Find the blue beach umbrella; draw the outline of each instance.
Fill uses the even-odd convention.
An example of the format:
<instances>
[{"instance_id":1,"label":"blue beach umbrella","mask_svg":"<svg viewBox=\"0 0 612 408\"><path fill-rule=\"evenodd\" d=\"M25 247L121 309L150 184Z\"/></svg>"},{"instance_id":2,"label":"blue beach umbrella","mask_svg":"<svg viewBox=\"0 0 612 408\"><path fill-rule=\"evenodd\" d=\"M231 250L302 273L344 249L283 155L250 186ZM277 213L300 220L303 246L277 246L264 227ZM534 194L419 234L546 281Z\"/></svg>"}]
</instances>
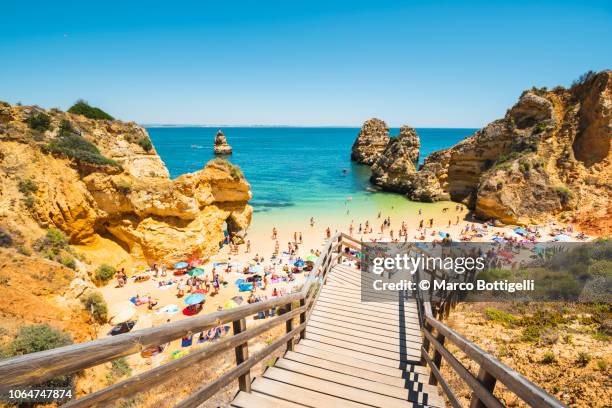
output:
<instances>
[{"instance_id":1,"label":"blue beach umbrella","mask_svg":"<svg viewBox=\"0 0 612 408\"><path fill-rule=\"evenodd\" d=\"M302 267L306 264L305 263L303 260L299 259L294 263L294 266L298 267Z\"/></svg>"},{"instance_id":2,"label":"blue beach umbrella","mask_svg":"<svg viewBox=\"0 0 612 408\"><path fill-rule=\"evenodd\" d=\"M440 231L439 234L440 237L445 238L447 234L446 232Z\"/></svg>"},{"instance_id":3,"label":"blue beach umbrella","mask_svg":"<svg viewBox=\"0 0 612 408\"><path fill-rule=\"evenodd\" d=\"M515 232L520 235L524 236L528 235L528 231L521 227L516 227L515 229L514 227L514 232Z\"/></svg>"},{"instance_id":4,"label":"blue beach umbrella","mask_svg":"<svg viewBox=\"0 0 612 408\"><path fill-rule=\"evenodd\" d=\"M188 263L186 262L179 262L174 265L174 269L182 269L188 267Z\"/></svg>"},{"instance_id":5,"label":"blue beach umbrella","mask_svg":"<svg viewBox=\"0 0 612 408\"><path fill-rule=\"evenodd\" d=\"M190 305L201 303L206 297L205 295L200 293L196 293L188 296L184 299L185 304Z\"/></svg>"}]
</instances>

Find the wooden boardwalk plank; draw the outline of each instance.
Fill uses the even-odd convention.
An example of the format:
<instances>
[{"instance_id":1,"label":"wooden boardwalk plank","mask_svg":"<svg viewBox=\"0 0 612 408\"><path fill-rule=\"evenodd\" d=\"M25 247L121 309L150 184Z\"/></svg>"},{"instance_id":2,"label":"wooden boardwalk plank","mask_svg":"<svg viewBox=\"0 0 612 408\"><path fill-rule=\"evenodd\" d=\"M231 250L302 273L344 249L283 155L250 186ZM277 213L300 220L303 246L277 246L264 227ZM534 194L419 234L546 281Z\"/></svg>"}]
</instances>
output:
<instances>
[{"instance_id":1,"label":"wooden boardwalk plank","mask_svg":"<svg viewBox=\"0 0 612 408\"><path fill-rule=\"evenodd\" d=\"M339 384L336 383L332 386L326 381L295 372L285 370L275 367L269 367L264 373L264 377L270 379L294 385L304 389L309 389L318 392L323 393L354 402L360 402L374 407L395 408L399 408L414 407L414 403L396 398L383 395L365 390Z\"/></svg>"},{"instance_id":2,"label":"wooden boardwalk plank","mask_svg":"<svg viewBox=\"0 0 612 408\"><path fill-rule=\"evenodd\" d=\"M391 351L380 348L376 348L375 343L377 342L369 341L371 345L346 341L331 337L320 335L307 330L306 333L306 339L308 339L340 348L343 348L388 359L398 361L404 361L408 360L412 361L416 361L420 360L420 350L412 349L407 349L402 352L398 349L397 351Z\"/></svg>"},{"instance_id":3,"label":"wooden boardwalk plank","mask_svg":"<svg viewBox=\"0 0 612 408\"><path fill-rule=\"evenodd\" d=\"M303 408L305 405L296 404L288 401L284 401L267 395L255 393L248 393L241 391L235 397L231 404L232 407L241 408Z\"/></svg>"},{"instance_id":4,"label":"wooden boardwalk plank","mask_svg":"<svg viewBox=\"0 0 612 408\"><path fill-rule=\"evenodd\" d=\"M327 322L320 322L316 317L309 320L308 327L310 327L341 333L347 335L354 336L377 341L383 341L389 344L394 344L399 345L401 340L407 341L416 344L421 344L423 339L419 336L407 335L402 339L399 333L388 332L374 328L372 331L363 331L363 326L359 330L353 329Z\"/></svg>"},{"instance_id":5,"label":"wooden boardwalk plank","mask_svg":"<svg viewBox=\"0 0 612 408\"><path fill-rule=\"evenodd\" d=\"M355 345L364 346L372 351L374 349L380 351L387 351L394 354L420 355L421 342L402 342L405 344L400 344L400 341L396 341L396 344L387 342L382 336L377 340L368 339L361 337L344 334L336 331L330 331L318 328L319 327L309 327L306 332L328 338L324 341L333 344L338 344L335 342L332 343L330 339L337 340L340 344L344 344L348 347L354 347Z\"/></svg>"},{"instance_id":6,"label":"wooden boardwalk plank","mask_svg":"<svg viewBox=\"0 0 612 408\"><path fill-rule=\"evenodd\" d=\"M390 331L400 332L404 330L406 334L421 335L420 328L408 327L400 327L399 322L369 321L364 322L364 319L360 319L359 317L344 316L336 314L330 311L322 309L317 309L315 306L311 316L317 316L337 321L342 321L358 325L362 328L362 330L368 327Z\"/></svg>"},{"instance_id":7,"label":"wooden boardwalk plank","mask_svg":"<svg viewBox=\"0 0 612 408\"><path fill-rule=\"evenodd\" d=\"M367 405L335 397L308 389L263 377L257 377L252 384L252 389L260 393L280 398L284 400L314 408L372 408Z\"/></svg>"},{"instance_id":8,"label":"wooden boardwalk plank","mask_svg":"<svg viewBox=\"0 0 612 408\"><path fill-rule=\"evenodd\" d=\"M414 390L418 390L419 382L423 383L423 379L427 379L425 375L420 376L415 373L405 373L405 378L381 374L367 369L360 368L350 365L343 364L328 360L310 356L297 352L288 351L284 357L286 359L295 361L317 367L325 370L372 381L389 385L396 387L405 388L407 387ZM437 393L437 388L426 383L422 387L425 392L430 393Z\"/></svg>"},{"instance_id":9,"label":"wooden boardwalk plank","mask_svg":"<svg viewBox=\"0 0 612 408\"><path fill-rule=\"evenodd\" d=\"M328 307L317 302L313 310L335 314L338 316L357 319L363 321L364 328L368 327L369 322L379 322L383 319L385 324L394 325L399 327L410 328L420 330L420 326L418 322L410 321L400 322L399 319L386 319L374 316L367 315L357 312L353 312L346 310L340 309L333 307Z\"/></svg>"},{"instance_id":10,"label":"wooden boardwalk plank","mask_svg":"<svg viewBox=\"0 0 612 408\"><path fill-rule=\"evenodd\" d=\"M320 296L317 303L327 308L327 307L340 310L357 311L366 315L389 319L400 319L402 315L398 312L392 313L387 313L383 310L372 307L362 306L362 303L355 302L351 305L343 304L334 300L330 300ZM403 318L407 321L418 323L418 315L404 313Z\"/></svg>"}]
</instances>

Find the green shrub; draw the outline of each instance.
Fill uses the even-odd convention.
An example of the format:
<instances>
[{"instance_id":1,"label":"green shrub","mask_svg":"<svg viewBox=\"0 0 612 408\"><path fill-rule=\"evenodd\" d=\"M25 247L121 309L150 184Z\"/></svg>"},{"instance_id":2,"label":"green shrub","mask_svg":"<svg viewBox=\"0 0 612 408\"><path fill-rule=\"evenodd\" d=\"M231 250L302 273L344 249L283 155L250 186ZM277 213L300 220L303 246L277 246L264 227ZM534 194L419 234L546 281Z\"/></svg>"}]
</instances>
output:
<instances>
[{"instance_id":1,"label":"green shrub","mask_svg":"<svg viewBox=\"0 0 612 408\"><path fill-rule=\"evenodd\" d=\"M607 362L604 360L598 360L597 362L597 366L600 371L606 371L608 366Z\"/></svg>"},{"instance_id":2,"label":"green shrub","mask_svg":"<svg viewBox=\"0 0 612 408\"><path fill-rule=\"evenodd\" d=\"M36 200L35 199L33 196L29 195L28 194L22 201L27 208L33 208Z\"/></svg>"},{"instance_id":3,"label":"green shrub","mask_svg":"<svg viewBox=\"0 0 612 408\"><path fill-rule=\"evenodd\" d=\"M596 72L589 70L581 75L581 76L574 81L573 81L571 86L574 87L585 84L585 83L589 81L594 77L596 76Z\"/></svg>"},{"instance_id":4,"label":"green shrub","mask_svg":"<svg viewBox=\"0 0 612 408\"><path fill-rule=\"evenodd\" d=\"M506 327L510 327L517 322L517 318L513 315L507 312L493 308L485 308L485 314L489 320L498 322L502 324Z\"/></svg>"},{"instance_id":5,"label":"green shrub","mask_svg":"<svg viewBox=\"0 0 612 408\"><path fill-rule=\"evenodd\" d=\"M538 123L534 128L534 133L540 133L544 131L547 127L548 126L544 123Z\"/></svg>"},{"instance_id":6,"label":"green shrub","mask_svg":"<svg viewBox=\"0 0 612 408\"><path fill-rule=\"evenodd\" d=\"M52 227L47 230L45 237L49 244L54 248L63 249L68 246L68 240L62 231L56 228Z\"/></svg>"},{"instance_id":7,"label":"green shrub","mask_svg":"<svg viewBox=\"0 0 612 408\"><path fill-rule=\"evenodd\" d=\"M114 182L115 185L118 190L124 194L128 194L131 192L132 188L132 184L128 181L123 179L119 179Z\"/></svg>"},{"instance_id":8,"label":"green shrub","mask_svg":"<svg viewBox=\"0 0 612 408\"><path fill-rule=\"evenodd\" d=\"M38 352L69 345L73 343L70 335L52 327L46 324L36 324L32 325L22 326L13 340L9 345L6 352L8 357L23 355ZM43 387L69 387L73 386L73 375L55 377L39 386Z\"/></svg>"},{"instance_id":9,"label":"green shrub","mask_svg":"<svg viewBox=\"0 0 612 408\"><path fill-rule=\"evenodd\" d=\"M138 145L139 145L147 152L151 151L153 147L151 140L148 137L144 136L142 138L138 140Z\"/></svg>"},{"instance_id":10,"label":"green shrub","mask_svg":"<svg viewBox=\"0 0 612 408\"><path fill-rule=\"evenodd\" d=\"M87 101L81 100L77 100L77 102L71 107L68 109L68 113L79 114L91 119L96 119L113 120L114 118L110 115L99 108L90 106Z\"/></svg>"},{"instance_id":11,"label":"green shrub","mask_svg":"<svg viewBox=\"0 0 612 408\"><path fill-rule=\"evenodd\" d=\"M131 375L131 368L125 357L120 358L112 361L111 364L111 372L114 377L122 377Z\"/></svg>"},{"instance_id":12,"label":"green shrub","mask_svg":"<svg viewBox=\"0 0 612 408\"><path fill-rule=\"evenodd\" d=\"M103 156L95 145L81 136L73 132L67 131L61 131L58 137L46 146L47 150L53 153L64 155L75 160L97 165L109 165L119 167L118 163Z\"/></svg>"},{"instance_id":13,"label":"green shrub","mask_svg":"<svg viewBox=\"0 0 612 408\"><path fill-rule=\"evenodd\" d=\"M23 180L20 180L18 186L19 191L24 194L29 194L37 192L38 187L35 181L31 179L27 179Z\"/></svg>"},{"instance_id":14,"label":"green shrub","mask_svg":"<svg viewBox=\"0 0 612 408\"><path fill-rule=\"evenodd\" d=\"M88 295L84 296L81 300L84 306L90 313L97 322L101 323L105 323L107 320L108 309L105 300L99 292L90 292Z\"/></svg>"},{"instance_id":15,"label":"green shrub","mask_svg":"<svg viewBox=\"0 0 612 408\"><path fill-rule=\"evenodd\" d=\"M210 161L205 165L208 167L214 167L229 172L231 177L235 180L238 180L244 178L244 175L242 171L239 166L235 165L224 159L220 158L216 158Z\"/></svg>"},{"instance_id":16,"label":"green shrub","mask_svg":"<svg viewBox=\"0 0 612 408\"><path fill-rule=\"evenodd\" d=\"M9 356L15 356L33 353L72 344L72 340L70 335L52 327L46 324L37 324L33 325L22 326L8 348L8 352Z\"/></svg>"},{"instance_id":17,"label":"green shrub","mask_svg":"<svg viewBox=\"0 0 612 408\"><path fill-rule=\"evenodd\" d=\"M12 246L13 242L13 240L10 234L2 228L0 228L0 247L8 247Z\"/></svg>"},{"instance_id":18,"label":"green shrub","mask_svg":"<svg viewBox=\"0 0 612 408\"><path fill-rule=\"evenodd\" d=\"M540 333L541 329L539 326L528 326L523 329L521 339L522 341L534 343L538 341L540 337Z\"/></svg>"},{"instance_id":19,"label":"green shrub","mask_svg":"<svg viewBox=\"0 0 612 408\"><path fill-rule=\"evenodd\" d=\"M556 360L556 358L553 352L546 352L543 356L542 360L540 361L544 364L551 364L555 362Z\"/></svg>"},{"instance_id":20,"label":"green shrub","mask_svg":"<svg viewBox=\"0 0 612 408\"><path fill-rule=\"evenodd\" d=\"M557 186L553 188L555 189L554 190L560 197L561 201L566 202L573 198L573 194L567 187L563 186Z\"/></svg>"},{"instance_id":21,"label":"green shrub","mask_svg":"<svg viewBox=\"0 0 612 408\"><path fill-rule=\"evenodd\" d=\"M26 122L31 129L41 132L44 132L50 129L51 121L49 116L42 112L28 118Z\"/></svg>"},{"instance_id":22,"label":"green shrub","mask_svg":"<svg viewBox=\"0 0 612 408\"><path fill-rule=\"evenodd\" d=\"M106 264L101 264L97 269L95 273L95 278L99 283L103 284L107 282L115 276L116 270L115 268L111 266Z\"/></svg>"},{"instance_id":23,"label":"green shrub","mask_svg":"<svg viewBox=\"0 0 612 408\"><path fill-rule=\"evenodd\" d=\"M579 352L578 357L577 355L576 363L581 367L585 367L590 362L592 358L591 355L586 352Z\"/></svg>"},{"instance_id":24,"label":"green shrub","mask_svg":"<svg viewBox=\"0 0 612 408\"><path fill-rule=\"evenodd\" d=\"M65 266L74 270L75 268L76 270L76 261L73 257L69 256L65 256L60 259L60 263Z\"/></svg>"}]
</instances>

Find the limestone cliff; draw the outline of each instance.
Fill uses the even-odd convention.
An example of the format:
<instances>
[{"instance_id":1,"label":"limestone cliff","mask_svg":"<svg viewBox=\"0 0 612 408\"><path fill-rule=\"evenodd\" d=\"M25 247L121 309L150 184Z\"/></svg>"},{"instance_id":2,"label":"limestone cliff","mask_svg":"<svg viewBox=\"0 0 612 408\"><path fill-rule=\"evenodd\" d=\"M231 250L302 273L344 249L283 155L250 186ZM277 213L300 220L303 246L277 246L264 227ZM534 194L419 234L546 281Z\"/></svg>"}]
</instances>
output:
<instances>
[{"instance_id":1,"label":"limestone cliff","mask_svg":"<svg viewBox=\"0 0 612 408\"><path fill-rule=\"evenodd\" d=\"M219 129L215 137L214 144L214 153L218 155L227 155L232 154L232 147L228 143L226 137L222 131Z\"/></svg>"},{"instance_id":2,"label":"limestone cliff","mask_svg":"<svg viewBox=\"0 0 612 408\"><path fill-rule=\"evenodd\" d=\"M599 234L609 234L612 229L612 153L611 145L612 125L612 71L607 70L596 74L590 73L584 76L570 88L557 87L552 90L534 88L523 93L518 101L503 118L493 122L453 147L434 153L426 159L421 169L416 173L409 171L401 180L402 191L415 200L430 201L449 198L455 201L467 203L481 219L498 219L506 223L520 223L541 222L554 217L580 224L587 230ZM396 191L391 187L380 184L385 188Z\"/></svg>"},{"instance_id":3,"label":"limestone cliff","mask_svg":"<svg viewBox=\"0 0 612 408\"><path fill-rule=\"evenodd\" d=\"M0 227L9 232L21 245L28 247L50 227L57 227L68 236L71 244L80 246L95 260L97 250L109 249L100 242L114 242L113 253L103 255L121 258L122 247L131 257L151 263L159 261L170 262L195 257L207 257L216 252L224 234L224 223L231 234L241 235L250 222L252 210L248 203L251 196L250 187L237 167L221 160L208 163L202 170L170 180L167 169L151 144L146 130L136 124L105 120L95 120L57 110L44 110L38 107L12 106L0 103Z\"/></svg>"},{"instance_id":4,"label":"limestone cliff","mask_svg":"<svg viewBox=\"0 0 612 408\"><path fill-rule=\"evenodd\" d=\"M355 162L371 165L376 161L385 149L389 141L389 129L384 121L376 118L373 118L366 121L363 125L352 147L351 158Z\"/></svg>"},{"instance_id":5,"label":"limestone cliff","mask_svg":"<svg viewBox=\"0 0 612 408\"><path fill-rule=\"evenodd\" d=\"M413 189L412 184L412 177L416 171L416 166L419 156L420 141L418 135L414 129L408 126L401 126L399 136L392 137L384 150L372 165L372 170L371 181L385 189L390 191L405 192Z\"/></svg>"}]
</instances>

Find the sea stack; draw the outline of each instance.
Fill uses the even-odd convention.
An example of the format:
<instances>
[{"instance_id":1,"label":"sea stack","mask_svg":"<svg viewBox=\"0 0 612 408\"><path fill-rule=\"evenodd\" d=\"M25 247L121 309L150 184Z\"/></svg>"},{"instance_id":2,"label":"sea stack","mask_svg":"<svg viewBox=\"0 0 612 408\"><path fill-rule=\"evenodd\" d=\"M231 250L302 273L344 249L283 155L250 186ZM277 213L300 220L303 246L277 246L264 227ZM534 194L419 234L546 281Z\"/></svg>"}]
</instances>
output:
<instances>
[{"instance_id":1,"label":"sea stack","mask_svg":"<svg viewBox=\"0 0 612 408\"><path fill-rule=\"evenodd\" d=\"M214 146L214 153L218 155L227 155L232 154L232 148L227 142L227 140L224 133L219 129L215 137Z\"/></svg>"},{"instance_id":2,"label":"sea stack","mask_svg":"<svg viewBox=\"0 0 612 408\"><path fill-rule=\"evenodd\" d=\"M376 118L371 118L364 123L352 147L351 158L352 160L363 164L372 165L379 157L385 149L389 141L389 129L384 121Z\"/></svg>"},{"instance_id":3,"label":"sea stack","mask_svg":"<svg viewBox=\"0 0 612 408\"><path fill-rule=\"evenodd\" d=\"M399 135L390 139L386 147L376 160L372 166L371 182L387 190L403 193L409 193L412 189L412 182L413 176L416 172L416 166L418 162L420 143L419 137L414 128L407 126L401 126Z\"/></svg>"}]
</instances>

